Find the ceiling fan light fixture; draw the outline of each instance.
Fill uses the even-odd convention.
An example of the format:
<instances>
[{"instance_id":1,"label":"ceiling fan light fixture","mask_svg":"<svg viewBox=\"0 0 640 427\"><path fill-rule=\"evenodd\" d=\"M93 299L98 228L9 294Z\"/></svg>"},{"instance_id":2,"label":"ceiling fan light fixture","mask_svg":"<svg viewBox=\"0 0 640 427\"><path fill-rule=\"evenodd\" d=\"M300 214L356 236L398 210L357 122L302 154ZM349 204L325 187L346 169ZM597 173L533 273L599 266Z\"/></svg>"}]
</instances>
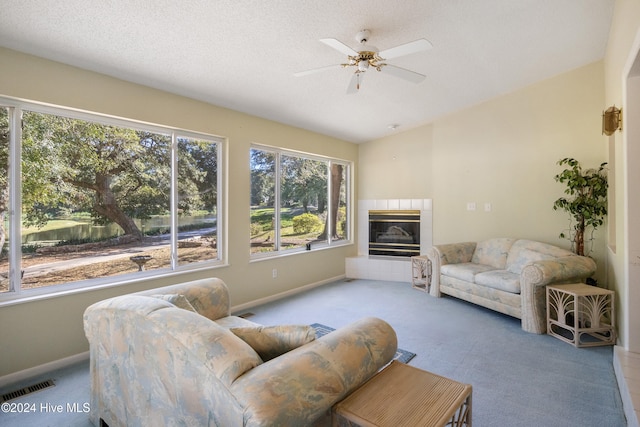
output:
<instances>
[{"instance_id":1,"label":"ceiling fan light fixture","mask_svg":"<svg viewBox=\"0 0 640 427\"><path fill-rule=\"evenodd\" d=\"M362 30L355 36L360 45L360 49L356 50L334 38L324 38L319 41L347 56L347 62L332 66L322 67L293 74L297 77L337 67L346 68L352 67L356 69L347 88L347 94L357 93L361 85L361 80L365 76L365 72L371 68L413 83L420 83L426 76L409 70L386 63L386 60L412 54L426 50L432 47L431 43L425 39L420 39L380 51L374 46L367 44L370 34L370 30Z\"/></svg>"}]
</instances>

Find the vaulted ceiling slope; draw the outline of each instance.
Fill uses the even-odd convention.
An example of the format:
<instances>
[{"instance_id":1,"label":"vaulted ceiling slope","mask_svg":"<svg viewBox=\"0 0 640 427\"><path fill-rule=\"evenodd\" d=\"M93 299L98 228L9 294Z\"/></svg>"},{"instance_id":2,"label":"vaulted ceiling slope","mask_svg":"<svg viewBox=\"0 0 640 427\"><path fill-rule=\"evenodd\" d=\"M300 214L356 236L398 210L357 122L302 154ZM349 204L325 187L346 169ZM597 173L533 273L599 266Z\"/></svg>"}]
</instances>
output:
<instances>
[{"instance_id":1,"label":"vaulted ceiling slope","mask_svg":"<svg viewBox=\"0 0 640 427\"><path fill-rule=\"evenodd\" d=\"M395 123L401 130L419 126L447 114L599 60L604 57L614 5L614 0L404 0L397 2L386 0L268 0L109 0L90 2L83 0L2 0L0 18L0 46L87 69L356 143L369 141L394 132L388 128ZM358 51L357 33L364 28L371 31L369 43L383 50L422 38L431 41L433 49L389 60L390 64L426 75L426 79L417 84L369 69L357 94L345 93L354 69L336 68L296 78L294 72L346 62L347 57L319 40L334 37Z\"/></svg>"}]
</instances>

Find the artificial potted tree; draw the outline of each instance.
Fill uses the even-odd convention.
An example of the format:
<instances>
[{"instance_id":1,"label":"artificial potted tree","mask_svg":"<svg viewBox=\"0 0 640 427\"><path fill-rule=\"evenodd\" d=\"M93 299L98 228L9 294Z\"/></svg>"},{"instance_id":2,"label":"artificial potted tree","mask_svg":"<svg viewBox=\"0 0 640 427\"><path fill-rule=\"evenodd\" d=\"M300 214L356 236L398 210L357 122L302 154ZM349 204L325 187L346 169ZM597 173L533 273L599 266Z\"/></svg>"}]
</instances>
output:
<instances>
[{"instance_id":1,"label":"artificial potted tree","mask_svg":"<svg viewBox=\"0 0 640 427\"><path fill-rule=\"evenodd\" d=\"M558 161L558 165L563 165L568 167L555 176L555 180L566 185L565 193L568 197L562 197L556 200L553 206L554 210L563 209L571 215L572 227L568 234L564 232L560 233L560 238L565 238L571 241L571 250L579 255L585 255L585 234L590 231L592 235L596 228L603 224L607 213L607 191L608 187L606 162L601 164L599 168L583 170L579 162L572 158L565 158ZM589 241L594 240L590 236ZM590 254L590 249L586 254Z\"/></svg>"}]
</instances>

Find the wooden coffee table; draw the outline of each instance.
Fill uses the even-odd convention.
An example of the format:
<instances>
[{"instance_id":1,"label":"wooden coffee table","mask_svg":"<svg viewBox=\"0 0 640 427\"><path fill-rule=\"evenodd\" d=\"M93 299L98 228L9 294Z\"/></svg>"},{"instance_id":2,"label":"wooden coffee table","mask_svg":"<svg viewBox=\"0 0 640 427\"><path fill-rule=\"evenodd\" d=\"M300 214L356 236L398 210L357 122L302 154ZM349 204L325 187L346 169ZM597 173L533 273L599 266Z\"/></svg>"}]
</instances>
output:
<instances>
[{"instance_id":1,"label":"wooden coffee table","mask_svg":"<svg viewBox=\"0 0 640 427\"><path fill-rule=\"evenodd\" d=\"M390 365L377 374L362 386L333 408L332 421L334 427L357 426L395 427L442 426L448 425L456 427L463 426L471 426L472 386L454 381L394 360Z\"/></svg>"}]
</instances>

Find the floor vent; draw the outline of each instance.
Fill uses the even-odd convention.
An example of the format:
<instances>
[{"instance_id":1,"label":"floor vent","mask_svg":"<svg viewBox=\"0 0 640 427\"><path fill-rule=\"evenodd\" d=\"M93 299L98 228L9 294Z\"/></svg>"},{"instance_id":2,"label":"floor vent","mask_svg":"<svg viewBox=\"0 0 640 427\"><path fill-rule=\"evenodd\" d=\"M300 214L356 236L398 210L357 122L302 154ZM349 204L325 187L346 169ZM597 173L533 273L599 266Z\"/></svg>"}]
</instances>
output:
<instances>
[{"instance_id":1,"label":"floor vent","mask_svg":"<svg viewBox=\"0 0 640 427\"><path fill-rule=\"evenodd\" d=\"M26 387L18 390L3 394L0 398L0 403L6 402L23 396L43 390L47 388L55 386L54 381L49 379Z\"/></svg>"},{"instance_id":2,"label":"floor vent","mask_svg":"<svg viewBox=\"0 0 640 427\"><path fill-rule=\"evenodd\" d=\"M254 316L254 313L248 312L247 313L239 314L241 315L237 316L245 319L249 317Z\"/></svg>"}]
</instances>

